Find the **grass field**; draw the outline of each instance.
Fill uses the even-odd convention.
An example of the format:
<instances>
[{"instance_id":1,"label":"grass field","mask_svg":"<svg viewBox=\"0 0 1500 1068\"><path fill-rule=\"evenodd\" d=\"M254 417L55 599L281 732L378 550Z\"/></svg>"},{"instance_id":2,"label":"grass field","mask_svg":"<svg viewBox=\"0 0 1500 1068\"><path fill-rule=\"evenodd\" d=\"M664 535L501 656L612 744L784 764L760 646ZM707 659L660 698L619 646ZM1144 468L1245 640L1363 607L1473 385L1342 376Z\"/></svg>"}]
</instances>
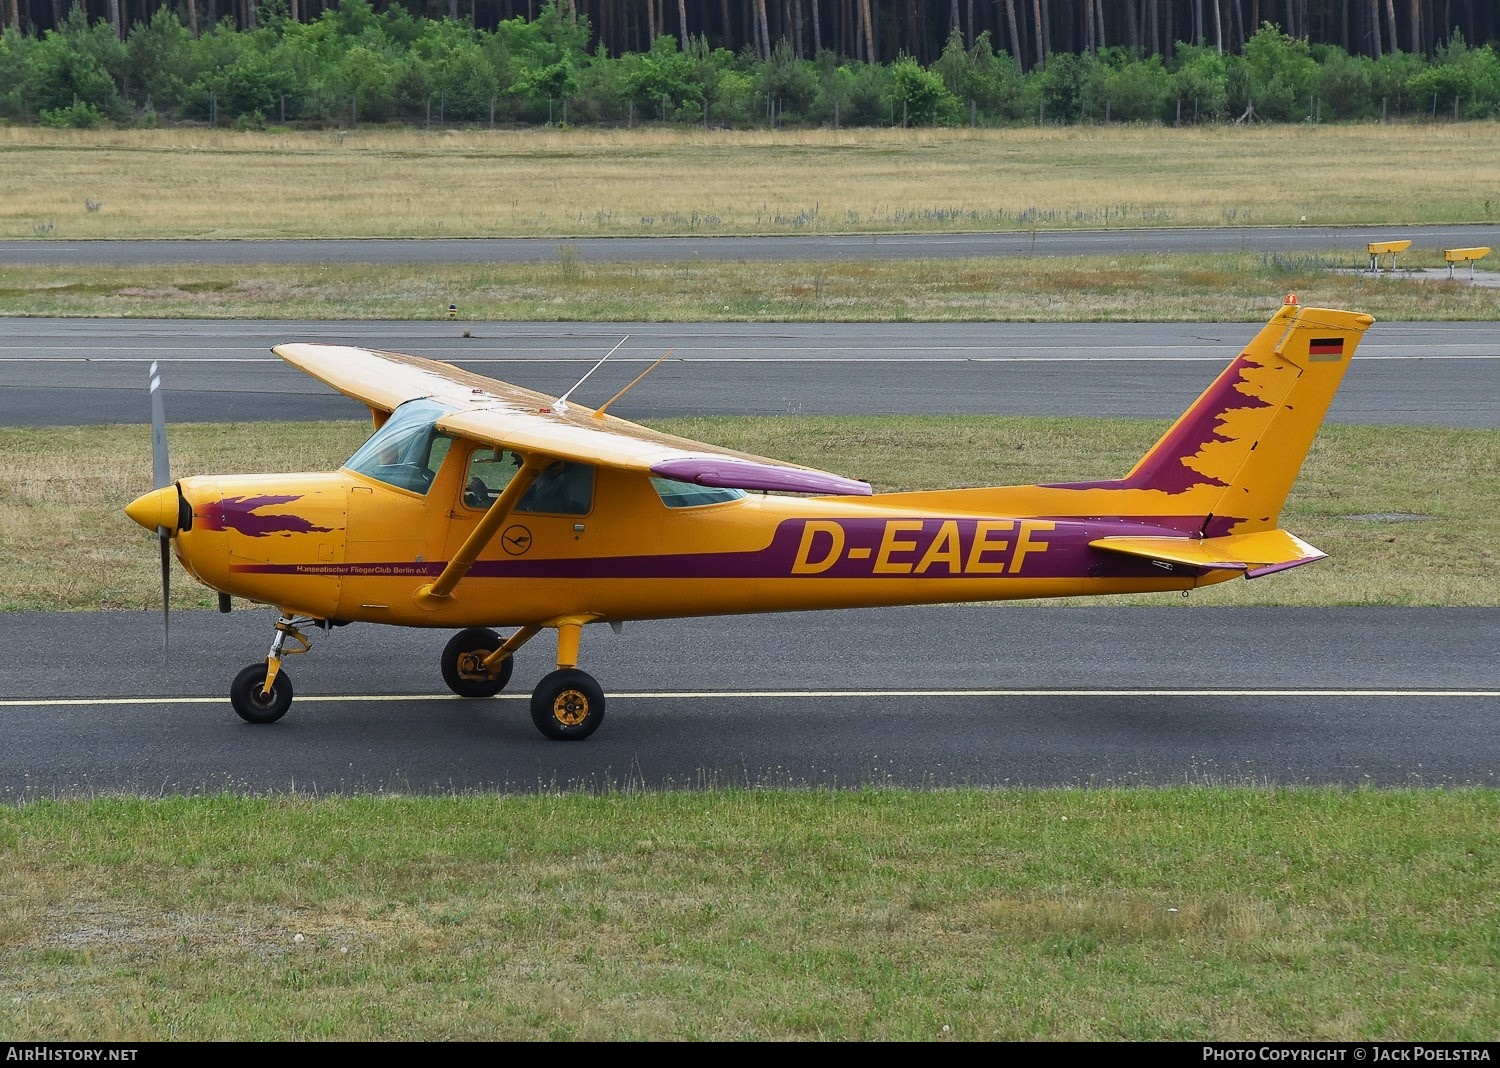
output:
<instances>
[{"instance_id":1,"label":"grass field","mask_svg":"<svg viewBox=\"0 0 1500 1068\"><path fill-rule=\"evenodd\" d=\"M1166 255L928 261L589 263L567 239L600 236L1011 231L1117 228L1475 223L1482 230L1500 223L1500 123L1339 126L742 132L645 129L625 130L432 131L378 128L307 133L241 133L195 130L89 132L0 127L0 240L147 238L539 237L557 241L556 261L524 265L281 265L7 269L0 255L0 315L441 319L456 304L461 318L590 321L1258 320L1288 290L1305 291L1305 302L1357 307L1384 319L1500 319L1500 290L1453 282L1413 282L1397 274L1360 276L1368 257L1356 234L1345 253ZM1442 268L1441 250L1416 247L1402 260L1405 268Z\"/></svg>"},{"instance_id":2,"label":"grass field","mask_svg":"<svg viewBox=\"0 0 1500 1068\"><path fill-rule=\"evenodd\" d=\"M207 797L41 802L0 810L0 1031L8 1040L245 1041L1318 1041L1493 1042L1499 1017L1500 792L1492 790L1283 790L1192 787L1160 790L762 791L585 796L410 798Z\"/></svg>"},{"instance_id":3,"label":"grass field","mask_svg":"<svg viewBox=\"0 0 1500 1068\"><path fill-rule=\"evenodd\" d=\"M90 132L0 126L0 239L324 237L515 237L916 232L930 231L1451 223L1493 224L1500 219L1500 123L1249 127L883 130L741 132L677 130L418 130L377 128L301 133L158 130Z\"/></svg>"},{"instance_id":4,"label":"grass field","mask_svg":"<svg viewBox=\"0 0 1500 1068\"><path fill-rule=\"evenodd\" d=\"M1442 259L1436 251L1413 256L1401 272L1364 273L1362 247L1346 255L1225 253L1209 255L1012 258L819 262L589 262L563 241L553 261L520 265L260 265L124 268L0 267L0 315L173 318L434 320L447 317L450 304L462 321L623 322L924 322L963 321L1264 322L1290 291L1312 306L1351 308L1373 314L1378 321L1500 320L1500 288L1405 272Z\"/></svg>"}]
</instances>

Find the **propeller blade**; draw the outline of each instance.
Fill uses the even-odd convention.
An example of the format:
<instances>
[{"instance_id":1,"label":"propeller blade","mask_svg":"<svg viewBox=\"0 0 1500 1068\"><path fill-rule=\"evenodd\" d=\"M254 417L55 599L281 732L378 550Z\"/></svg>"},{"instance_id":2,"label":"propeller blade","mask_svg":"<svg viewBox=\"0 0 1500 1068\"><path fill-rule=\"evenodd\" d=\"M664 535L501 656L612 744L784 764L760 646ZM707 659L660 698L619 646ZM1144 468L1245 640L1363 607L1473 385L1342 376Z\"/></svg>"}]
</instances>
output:
<instances>
[{"instance_id":1,"label":"propeller blade","mask_svg":"<svg viewBox=\"0 0 1500 1068\"><path fill-rule=\"evenodd\" d=\"M153 360L149 372L149 389L151 402L152 438L153 488L160 489L172 483L170 468L164 407L161 389L162 383L158 363ZM158 528L160 552L163 616L163 654L167 652L169 644L170 558L171 532L164 526Z\"/></svg>"},{"instance_id":2,"label":"propeller blade","mask_svg":"<svg viewBox=\"0 0 1500 1068\"><path fill-rule=\"evenodd\" d=\"M163 651L166 652L169 644L169 611L170 589L170 535L163 533L159 535L160 551L162 591L163 599Z\"/></svg>"},{"instance_id":3,"label":"propeller blade","mask_svg":"<svg viewBox=\"0 0 1500 1068\"><path fill-rule=\"evenodd\" d=\"M161 391L161 378L157 362L153 361L149 371L149 383L151 403L152 423L153 489L160 489L171 483L170 467L164 409Z\"/></svg>"}]
</instances>

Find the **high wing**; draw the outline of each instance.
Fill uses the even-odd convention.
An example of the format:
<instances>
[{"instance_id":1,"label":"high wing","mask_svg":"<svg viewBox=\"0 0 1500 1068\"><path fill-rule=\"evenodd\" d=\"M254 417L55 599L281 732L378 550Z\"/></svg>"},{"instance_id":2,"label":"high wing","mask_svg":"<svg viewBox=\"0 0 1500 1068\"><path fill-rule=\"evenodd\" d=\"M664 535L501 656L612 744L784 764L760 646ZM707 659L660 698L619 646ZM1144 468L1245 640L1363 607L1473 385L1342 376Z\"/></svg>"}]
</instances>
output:
<instances>
[{"instance_id":1,"label":"high wing","mask_svg":"<svg viewBox=\"0 0 1500 1068\"><path fill-rule=\"evenodd\" d=\"M460 369L450 364L396 352L335 345L294 343L273 347L273 353L317 379L385 415L410 399L428 398L455 409L437 421L438 429L501 448L603 466L644 471L675 480L716 487L867 496L873 492L869 483L820 470L719 447L668 434L579 405L563 403L547 395Z\"/></svg>"}]
</instances>

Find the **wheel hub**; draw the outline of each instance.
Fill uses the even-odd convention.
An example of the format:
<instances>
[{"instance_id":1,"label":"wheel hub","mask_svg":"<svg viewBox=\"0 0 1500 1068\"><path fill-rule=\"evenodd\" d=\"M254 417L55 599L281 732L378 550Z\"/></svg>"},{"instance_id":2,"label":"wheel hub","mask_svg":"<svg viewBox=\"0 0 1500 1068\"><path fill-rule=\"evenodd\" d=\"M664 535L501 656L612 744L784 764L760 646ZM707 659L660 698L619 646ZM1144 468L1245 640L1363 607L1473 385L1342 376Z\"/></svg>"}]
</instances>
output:
<instances>
[{"instance_id":1,"label":"wheel hub","mask_svg":"<svg viewBox=\"0 0 1500 1068\"><path fill-rule=\"evenodd\" d=\"M490 655L491 650L477 650L460 655L457 662L458 672L462 678L473 680L487 680L492 677L484 666L484 660Z\"/></svg>"},{"instance_id":2,"label":"wheel hub","mask_svg":"<svg viewBox=\"0 0 1500 1068\"><path fill-rule=\"evenodd\" d=\"M567 726L576 726L587 718L589 705L587 697L577 690L565 690L556 697L553 704L553 715L559 722Z\"/></svg>"}]
</instances>

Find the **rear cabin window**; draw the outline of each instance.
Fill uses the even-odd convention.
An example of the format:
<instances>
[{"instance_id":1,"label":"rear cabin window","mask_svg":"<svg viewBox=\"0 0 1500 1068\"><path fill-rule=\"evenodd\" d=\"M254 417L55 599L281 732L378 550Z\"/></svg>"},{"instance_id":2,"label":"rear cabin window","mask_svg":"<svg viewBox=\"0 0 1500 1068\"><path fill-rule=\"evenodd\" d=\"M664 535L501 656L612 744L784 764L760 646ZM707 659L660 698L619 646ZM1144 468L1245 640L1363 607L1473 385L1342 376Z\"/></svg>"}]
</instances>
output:
<instances>
[{"instance_id":1,"label":"rear cabin window","mask_svg":"<svg viewBox=\"0 0 1500 1068\"><path fill-rule=\"evenodd\" d=\"M707 487L676 480L651 476L650 481L664 504L670 508L683 508L722 503L741 499L746 496L745 491L733 488Z\"/></svg>"}]
</instances>

